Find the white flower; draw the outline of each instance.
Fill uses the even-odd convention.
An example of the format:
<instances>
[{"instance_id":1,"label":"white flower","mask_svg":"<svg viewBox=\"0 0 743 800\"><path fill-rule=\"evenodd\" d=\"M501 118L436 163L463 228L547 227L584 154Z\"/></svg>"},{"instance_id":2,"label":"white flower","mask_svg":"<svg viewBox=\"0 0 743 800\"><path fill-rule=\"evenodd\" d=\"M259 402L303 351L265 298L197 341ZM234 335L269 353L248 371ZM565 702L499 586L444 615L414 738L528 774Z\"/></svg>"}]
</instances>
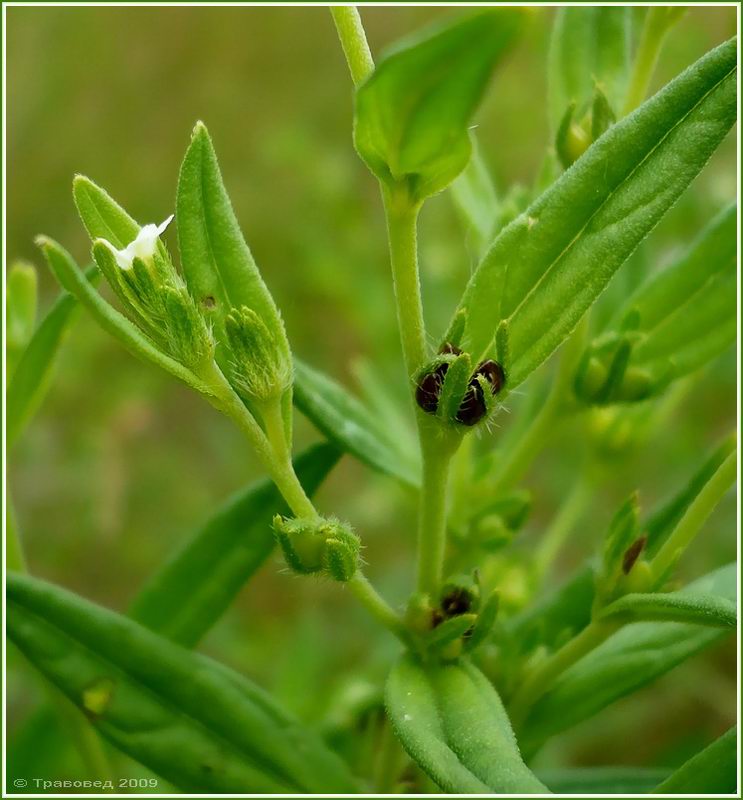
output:
<instances>
[{"instance_id":1,"label":"white flower","mask_svg":"<svg viewBox=\"0 0 743 800\"><path fill-rule=\"evenodd\" d=\"M142 227L134 240L123 249L116 249L107 239L100 239L112 252L119 267L123 270L127 270L131 268L135 257L145 260L153 257L158 239L167 228L175 216L171 214L161 225L149 224Z\"/></svg>"}]
</instances>

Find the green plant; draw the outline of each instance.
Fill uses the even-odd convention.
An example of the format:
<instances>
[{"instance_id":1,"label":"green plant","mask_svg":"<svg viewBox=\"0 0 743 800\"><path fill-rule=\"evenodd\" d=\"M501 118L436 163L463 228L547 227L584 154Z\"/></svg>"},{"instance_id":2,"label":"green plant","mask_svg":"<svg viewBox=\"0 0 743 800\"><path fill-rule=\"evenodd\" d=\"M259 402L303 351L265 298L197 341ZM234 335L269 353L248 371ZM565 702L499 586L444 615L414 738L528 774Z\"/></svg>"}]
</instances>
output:
<instances>
[{"instance_id":1,"label":"green plant","mask_svg":"<svg viewBox=\"0 0 743 800\"><path fill-rule=\"evenodd\" d=\"M590 785L592 791L615 791L628 776L536 775L528 763L546 741L726 636L736 626L735 565L723 566L680 587L676 565L737 478L735 436L726 438L679 492L648 515L634 493L618 510L603 537L593 537L585 566L553 593L542 591L551 566L588 502L601 469L643 442L643 430L664 416L662 401L730 347L735 339L735 207L721 211L673 264L615 295L612 280L698 175L736 120L736 40L715 47L647 101L644 97L662 41L677 14L650 8L636 49L631 47L629 8L569 7L558 11L551 45L549 102L553 141L541 179L511 205L500 203L469 126L495 69L529 19L522 8L481 9L404 40L374 63L356 9L338 6L332 13L355 87L353 141L381 188L408 394L415 409L418 449L391 433L386 418L330 378L294 358L281 316L240 230L206 126L197 123L180 169L175 206L180 269L161 239L171 221L142 227L100 187L81 175L73 181L74 202L92 243L93 268L85 272L60 244L43 235L37 243L65 293L35 331L35 272L20 266L9 276L9 438L14 441L39 402L60 337L78 304L132 353L178 378L234 423L262 464L269 479L240 493L212 517L142 591L126 614L117 614L23 572L22 550L13 525L9 525L8 635L27 659L84 714L75 718L102 783L112 780L94 732L183 791L214 793L351 793L412 788L453 793L540 793ZM348 763L322 738L247 678L192 650L271 553L276 540L291 571L337 582L398 640L403 653L389 669L376 763ZM417 578L403 610L389 604L365 576L362 531L317 509L311 494L345 451L417 495ZM428 336L420 289L417 218L429 197L449 190L482 256L445 331ZM572 489L531 555L522 559L510 546L529 515L532 499L521 482L554 431L576 424L587 452ZM653 774L641 791L729 791L735 787L734 734L727 733L671 776ZM544 399L495 457L473 445L474 434L486 434L507 397L541 373ZM292 458L294 405L330 440ZM343 731L353 753L362 751L355 710ZM117 302L110 304L94 285L103 274ZM520 595L507 591L513 574L527 587ZM556 370L544 365L559 349ZM601 316L599 297L613 300Z\"/></svg>"}]
</instances>

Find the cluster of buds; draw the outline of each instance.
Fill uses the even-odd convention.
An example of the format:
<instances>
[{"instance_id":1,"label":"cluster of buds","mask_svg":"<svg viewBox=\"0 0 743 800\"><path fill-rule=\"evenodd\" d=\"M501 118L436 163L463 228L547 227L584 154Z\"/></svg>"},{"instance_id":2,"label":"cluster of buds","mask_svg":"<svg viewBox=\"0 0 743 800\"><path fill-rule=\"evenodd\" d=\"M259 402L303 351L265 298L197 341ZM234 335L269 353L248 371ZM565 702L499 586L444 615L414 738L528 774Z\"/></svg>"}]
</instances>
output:
<instances>
[{"instance_id":1,"label":"cluster of buds","mask_svg":"<svg viewBox=\"0 0 743 800\"><path fill-rule=\"evenodd\" d=\"M134 323L165 352L184 365L195 370L213 358L215 344L212 333L196 303L174 266L160 238L173 219L172 215L160 225L148 224L141 228L134 239L125 248L118 248L105 238L96 238L93 243L93 258Z\"/></svg>"},{"instance_id":2,"label":"cluster of buds","mask_svg":"<svg viewBox=\"0 0 743 800\"><path fill-rule=\"evenodd\" d=\"M573 164L588 148L595 141L617 120L606 97L600 88L596 85L592 99L585 108L577 109L575 101L569 105L561 121L556 136L555 147L559 158L565 170Z\"/></svg>"},{"instance_id":3,"label":"cluster of buds","mask_svg":"<svg viewBox=\"0 0 743 800\"><path fill-rule=\"evenodd\" d=\"M652 580L650 565L643 558L647 543L647 535L641 532L637 494L633 494L618 511L611 523L605 539L601 561L596 577L596 590L593 610L597 610L625 593L635 591L648 591Z\"/></svg>"},{"instance_id":4,"label":"cluster of buds","mask_svg":"<svg viewBox=\"0 0 743 800\"><path fill-rule=\"evenodd\" d=\"M495 398L505 386L505 373L502 366L494 360L484 360L472 371L470 355L447 341L440 349L438 356L421 370L417 378L415 395L418 406L425 412L455 423L470 427L489 417L495 407Z\"/></svg>"},{"instance_id":5,"label":"cluster of buds","mask_svg":"<svg viewBox=\"0 0 743 800\"><path fill-rule=\"evenodd\" d=\"M276 514L273 521L273 529L288 566L295 572L302 574L321 574L336 581L345 582L351 579L358 569L360 558L360 539L349 526L334 519L316 519L286 518Z\"/></svg>"},{"instance_id":6,"label":"cluster of buds","mask_svg":"<svg viewBox=\"0 0 743 800\"><path fill-rule=\"evenodd\" d=\"M500 594L493 592L484 601L479 576L476 571L472 576L458 575L451 578L444 583L435 599L427 594L415 594L410 600L406 616L409 627L419 636L424 649L445 660L457 659L463 652L470 652L481 644L492 630L497 614Z\"/></svg>"},{"instance_id":7,"label":"cluster of buds","mask_svg":"<svg viewBox=\"0 0 743 800\"><path fill-rule=\"evenodd\" d=\"M225 321L225 330L232 358L230 380L244 399L266 402L280 398L292 384L292 367L291 358L285 344L272 334L261 317L255 311L245 306L231 310Z\"/></svg>"},{"instance_id":8,"label":"cluster of buds","mask_svg":"<svg viewBox=\"0 0 743 800\"><path fill-rule=\"evenodd\" d=\"M658 374L652 374L649 370L631 363L633 349L642 337L641 333L631 330L625 330L620 332L613 332L600 337L591 343L582 357L577 369L574 385L576 396L585 403L596 405L637 402L646 399L662 390L673 377L673 364L669 362L667 369Z\"/></svg>"}]
</instances>

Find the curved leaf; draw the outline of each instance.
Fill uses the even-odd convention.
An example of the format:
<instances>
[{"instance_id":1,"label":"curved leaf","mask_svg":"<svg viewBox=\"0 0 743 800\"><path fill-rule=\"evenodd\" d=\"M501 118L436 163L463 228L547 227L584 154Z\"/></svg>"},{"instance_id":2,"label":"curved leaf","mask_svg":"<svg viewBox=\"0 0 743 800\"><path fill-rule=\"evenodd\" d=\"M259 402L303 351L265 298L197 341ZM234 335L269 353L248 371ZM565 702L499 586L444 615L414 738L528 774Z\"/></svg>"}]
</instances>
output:
<instances>
[{"instance_id":1,"label":"curved leaf","mask_svg":"<svg viewBox=\"0 0 743 800\"><path fill-rule=\"evenodd\" d=\"M539 793L548 791L526 766L521 758L513 731L500 699L492 685L474 666L466 662L445 664L435 663L423 664L406 655L395 665L388 679L385 700L387 711L395 731L409 755L445 791L451 793Z\"/></svg>"},{"instance_id":2,"label":"curved leaf","mask_svg":"<svg viewBox=\"0 0 743 800\"><path fill-rule=\"evenodd\" d=\"M271 525L274 514L289 514L288 508L272 481L263 480L231 497L150 580L134 601L128 615L136 621L171 640L188 647L193 647L221 616L239 591L266 560L273 550L276 541ZM295 470L306 492L311 495L338 461L340 454L334 445L323 443L310 448L295 459Z\"/></svg>"},{"instance_id":3,"label":"curved leaf","mask_svg":"<svg viewBox=\"0 0 743 800\"><path fill-rule=\"evenodd\" d=\"M409 486L418 486L420 482L420 463L408 452L404 452L384 431L377 420L364 405L341 386L323 374L296 359L295 368L294 403L322 433L344 451L350 453L364 463L376 470L396 478Z\"/></svg>"},{"instance_id":4,"label":"curved leaf","mask_svg":"<svg viewBox=\"0 0 743 800\"><path fill-rule=\"evenodd\" d=\"M690 795L707 794L735 794L737 790L737 727L732 727L714 742L690 759L652 791L656 794L686 794Z\"/></svg>"},{"instance_id":5,"label":"curved leaf","mask_svg":"<svg viewBox=\"0 0 743 800\"><path fill-rule=\"evenodd\" d=\"M466 166L471 154L469 122L481 99L495 64L520 28L523 12L517 9L493 9L478 12L402 41L380 59L373 73L356 91L354 142L359 154L373 173L390 188L402 185L416 202L446 187Z\"/></svg>"},{"instance_id":6,"label":"curved leaf","mask_svg":"<svg viewBox=\"0 0 743 800\"><path fill-rule=\"evenodd\" d=\"M563 341L608 283L614 273L673 204L705 164L736 119L736 42L734 38L706 54L636 111L609 129L573 166L497 238L469 283L459 307L467 310L466 340L474 359L490 355L497 326L504 320L508 323L512 362L506 365L510 390L522 382Z\"/></svg>"},{"instance_id":7,"label":"curved leaf","mask_svg":"<svg viewBox=\"0 0 743 800\"><path fill-rule=\"evenodd\" d=\"M730 631L677 622L638 622L624 627L566 671L556 682L554 688L538 701L528 717L524 733L524 748L529 750L549 737L590 717L616 700L644 686L698 652L721 641ZM679 593L716 595L735 602L737 565L729 564L695 581Z\"/></svg>"},{"instance_id":8,"label":"curved leaf","mask_svg":"<svg viewBox=\"0 0 743 800\"><path fill-rule=\"evenodd\" d=\"M627 621L653 620L664 621L674 621L712 627L735 628L737 621L736 604L724 598L698 593L672 592L674 593L630 593L613 602L601 611L600 618L620 618Z\"/></svg>"},{"instance_id":9,"label":"curved leaf","mask_svg":"<svg viewBox=\"0 0 743 800\"><path fill-rule=\"evenodd\" d=\"M359 788L341 761L314 736L281 710L268 695L244 678L214 662L161 638L133 621L38 579L12 574L7 578L8 635L29 660L90 718L97 730L117 747L186 791L210 793L287 793L354 792Z\"/></svg>"},{"instance_id":10,"label":"curved leaf","mask_svg":"<svg viewBox=\"0 0 743 800\"><path fill-rule=\"evenodd\" d=\"M12 264L6 275L6 331L5 346L7 365L7 377L13 374L17 361L33 335L37 312L38 289L37 288L38 278L36 270L33 265L21 261Z\"/></svg>"},{"instance_id":11,"label":"curved leaf","mask_svg":"<svg viewBox=\"0 0 743 800\"><path fill-rule=\"evenodd\" d=\"M538 776L553 792L568 795L581 795L592 796L606 794L628 795L633 794L647 794L662 780L669 774L667 769L640 767L604 767L562 768L537 771Z\"/></svg>"},{"instance_id":12,"label":"curved leaf","mask_svg":"<svg viewBox=\"0 0 743 800\"><path fill-rule=\"evenodd\" d=\"M261 317L271 332L283 345L288 355L289 349L279 312L260 274L240 228L224 185L214 149L206 127L200 121L194 128L190 144L182 163L178 182L176 216L181 265L190 290L211 320L221 323L232 307L248 306Z\"/></svg>"}]
</instances>

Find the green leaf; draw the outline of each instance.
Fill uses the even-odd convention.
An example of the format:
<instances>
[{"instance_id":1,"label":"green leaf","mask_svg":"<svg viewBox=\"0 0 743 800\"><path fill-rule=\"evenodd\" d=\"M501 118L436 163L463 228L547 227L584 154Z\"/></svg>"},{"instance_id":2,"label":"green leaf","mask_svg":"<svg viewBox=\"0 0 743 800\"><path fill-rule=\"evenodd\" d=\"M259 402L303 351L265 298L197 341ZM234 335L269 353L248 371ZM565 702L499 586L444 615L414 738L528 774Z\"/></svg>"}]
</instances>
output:
<instances>
[{"instance_id":1,"label":"green leaf","mask_svg":"<svg viewBox=\"0 0 743 800\"><path fill-rule=\"evenodd\" d=\"M420 467L418 462L388 437L380 423L359 401L342 387L323 374L296 359L295 370L294 403L324 435L344 451L348 452L375 470L391 476L410 486L418 486L420 482Z\"/></svg>"},{"instance_id":2,"label":"green leaf","mask_svg":"<svg viewBox=\"0 0 743 800\"><path fill-rule=\"evenodd\" d=\"M557 8L550 43L548 62L548 96L551 127L554 135L570 103L575 103L579 109L584 109L590 101L596 83L600 85L612 108L616 109L620 106L629 73L632 18L632 9L628 7L569 6Z\"/></svg>"},{"instance_id":3,"label":"green leaf","mask_svg":"<svg viewBox=\"0 0 743 800\"><path fill-rule=\"evenodd\" d=\"M647 534L646 552L649 557L653 557L659 548L673 530L691 504L726 460L730 454L736 452L737 438L734 432L724 439L716 448L692 477L686 486L667 501L649 517L644 527Z\"/></svg>"},{"instance_id":4,"label":"green leaf","mask_svg":"<svg viewBox=\"0 0 743 800\"><path fill-rule=\"evenodd\" d=\"M135 239L141 227L110 195L85 176L77 175L73 181L73 196L78 212L91 240L102 238L108 240L116 249L122 249ZM158 248L165 248L160 242Z\"/></svg>"},{"instance_id":5,"label":"green leaf","mask_svg":"<svg viewBox=\"0 0 743 800\"><path fill-rule=\"evenodd\" d=\"M494 237L499 210L498 198L491 175L480 153L476 138L472 134L472 156L467 166L451 185L451 195L456 209L460 217L473 252L478 259L482 256Z\"/></svg>"},{"instance_id":6,"label":"green leaf","mask_svg":"<svg viewBox=\"0 0 743 800\"><path fill-rule=\"evenodd\" d=\"M31 577L12 574L7 579L8 635L27 658L80 709L86 712L97 730L118 748L185 791L209 793L286 793L356 792L359 788L341 761L312 734L284 712L267 694L243 677L210 660L163 639L129 619L87 601L67 591Z\"/></svg>"},{"instance_id":7,"label":"green leaf","mask_svg":"<svg viewBox=\"0 0 743 800\"><path fill-rule=\"evenodd\" d=\"M515 9L500 9L477 13L406 39L381 57L372 75L357 89L354 126L354 143L359 154L373 173L390 189L403 186L412 201L420 201L446 187L466 166L471 154L471 143L468 129L471 118L480 102L494 67L520 28L523 12Z\"/></svg>"},{"instance_id":8,"label":"green leaf","mask_svg":"<svg viewBox=\"0 0 743 800\"><path fill-rule=\"evenodd\" d=\"M394 666L387 681L385 703L394 731L413 760L447 793L516 793L538 793L548 791L523 763L511 726L500 699L492 685L474 666L465 661L455 664L421 663L406 655Z\"/></svg>"},{"instance_id":9,"label":"green leaf","mask_svg":"<svg viewBox=\"0 0 743 800\"><path fill-rule=\"evenodd\" d=\"M735 628L737 621L737 611L735 603L723 598L705 594L675 592L671 593L630 593L613 602L599 613L599 619L618 618L627 621L655 620L664 621L674 621L712 627Z\"/></svg>"},{"instance_id":10,"label":"green leaf","mask_svg":"<svg viewBox=\"0 0 743 800\"><path fill-rule=\"evenodd\" d=\"M571 727L595 714L616 700L644 686L695 654L721 641L730 631L677 622L638 622L624 627L566 671L557 681L552 689L533 708L527 720L522 746L528 751L549 737ZM737 565L729 564L695 581L679 593L714 595L735 602Z\"/></svg>"},{"instance_id":11,"label":"green leaf","mask_svg":"<svg viewBox=\"0 0 743 800\"><path fill-rule=\"evenodd\" d=\"M134 355L153 363L207 396L211 396L212 392L203 382L188 369L161 351L129 320L106 302L103 298L86 279L82 271L67 251L51 239L42 236L37 238L37 244L41 249L52 271L62 287L76 298L102 328L120 341Z\"/></svg>"},{"instance_id":12,"label":"green leaf","mask_svg":"<svg viewBox=\"0 0 743 800\"><path fill-rule=\"evenodd\" d=\"M215 325L217 338L222 342L221 328L230 309L246 306L259 315L275 339L284 348L286 359L290 358L289 347L280 314L260 274L242 233L223 183L215 151L204 123L198 122L194 129L190 144L181 165L177 191L176 218L181 265L190 291L206 315Z\"/></svg>"},{"instance_id":13,"label":"green leaf","mask_svg":"<svg viewBox=\"0 0 743 800\"><path fill-rule=\"evenodd\" d=\"M288 509L272 481L263 480L232 496L150 580L132 604L129 614L136 621L171 640L188 647L194 647L221 616L239 591L262 565L274 549L275 538L271 525L274 514L289 514ZM338 461L340 454L333 445L323 443L310 448L295 459L295 469L307 493L311 495Z\"/></svg>"},{"instance_id":14,"label":"green leaf","mask_svg":"<svg viewBox=\"0 0 743 800\"><path fill-rule=\"evenodd\" d=\"M553 352L575 326L625 260L674 203L705 164L736 119L736 43L733 39L709 52L635 112L612 127L564 175L498 236L471 279L459 307L467 310L466 339L474 361L490 355L498 322L508 320L512 362L507 368L509 390L517 386Z\"/></svg>"},{"instance_id":15,"label":"green leaf","mask_svg":"<svg viewBox=\"0 0 743 800\"><path fill-rule=\"evenodd\" d=\"M690 759L658 786L653 790L654 794L686 794L691 796L713 794L735 794L737 790L737 728L734 726L703 750Z\"/></svg>"},{"instance_id":16,"label":"green leaf","mask_svg":"<svg viewBox=\"0 0 743 800\"><path fill-rule=\"evenodd\" d=\"M538 776L554 793L565 794L574 794L592 796L604 794L628 795L633 794L647 794L662 780L668 775L668 770L664 769L637 767L609 766L604 767L562 768L537 771Z\"/></svg>"},{"instance_id":17,"label":"green leaf","mask_svg":"<svg viewBox=\"0 0 743 800\"><path fill-rule=\"evenodd\" d=\"M7 274L6 285L6 356L8 361L7 372L8 376L13 374L17 361L33 335L37 311L37 271L32 265L24 262L18 262L13 264Z\"/></svg>"},{"instance_id":18,"label":"green leaf","mask_svg":"<svg viewBox=\"0 0 743 800\"><path fill-rule=\"evenodd\" d=\"M74 318L73 312L77 309L77 299L64 291L57 299L42 321L20 357L9 384L7 394L6 419L8 443L12 445L40 405L48 388L55 359L63 337ZM92 285L96 282L98 275L95 269L87 270L86 278Z\"/></svg>"}]
</instances>

